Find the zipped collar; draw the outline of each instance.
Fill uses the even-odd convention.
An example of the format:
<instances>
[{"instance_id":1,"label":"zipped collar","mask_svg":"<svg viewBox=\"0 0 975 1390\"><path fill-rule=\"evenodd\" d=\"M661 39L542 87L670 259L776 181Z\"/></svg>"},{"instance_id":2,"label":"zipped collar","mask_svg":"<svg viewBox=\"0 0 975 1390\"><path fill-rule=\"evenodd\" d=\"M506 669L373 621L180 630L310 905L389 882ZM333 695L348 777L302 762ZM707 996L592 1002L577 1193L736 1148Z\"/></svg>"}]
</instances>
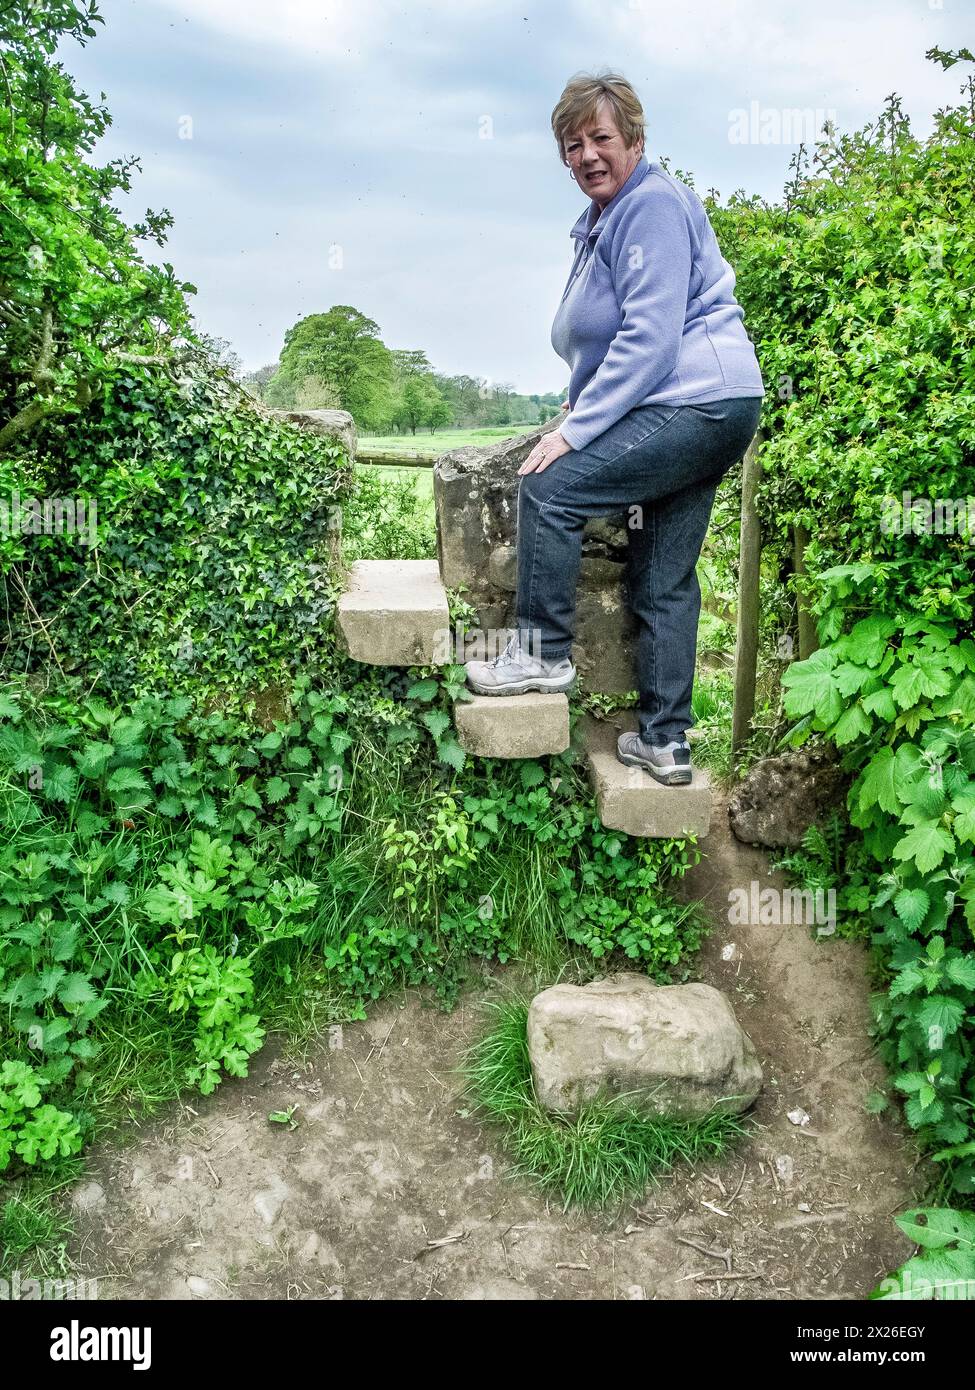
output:
<instances>
[{"instance_id":1,"label":"zipped collar","mask_svg":"<svg viewBox=\"0 0 975 1390\"><path fill-rule=\"evenodd\" d=\"M571 229L569 236L591 244L601 231L604 220L618 202L642 182L651 170L651 163L644 153L640 158L628 179L601 211L594 197L590 202Z\"/></svg>"}]
</instances>

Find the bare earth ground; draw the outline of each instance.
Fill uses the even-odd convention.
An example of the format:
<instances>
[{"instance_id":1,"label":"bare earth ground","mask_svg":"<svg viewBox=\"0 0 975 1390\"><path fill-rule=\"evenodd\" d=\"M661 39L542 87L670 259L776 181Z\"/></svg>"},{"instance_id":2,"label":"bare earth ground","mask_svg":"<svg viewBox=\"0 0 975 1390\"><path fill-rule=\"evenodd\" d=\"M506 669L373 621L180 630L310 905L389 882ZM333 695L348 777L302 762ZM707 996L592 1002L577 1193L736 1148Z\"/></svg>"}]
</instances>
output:
<instances>
[{"instance_id":1,"label":"bare earth ground","mask_svg":"<svg viewBox=\"0 0 975 1390\"><path fill-rule=\"evenodd\" d=\"M464 1048L486 1028L484 1001L501 995L515 975L497 969L449 1015L425 1006L416 991L377 1006L369 1020L323 1038L302 1067L266 1049L245 1081L225 1081L216 1093L97 1151L75 1193L77 1274L97 1279L100 1298L187 1299L860 1299L914 1250L893 1224L892 1214L918 1202L924 1188L912 1141L899 1118L865 1114L863 1098L885 1079L869 1040L865 947L816 935L809 926L727 926L729 888L785 883L767 872L765 855L735 842L718 798L707 859L688 876L685 892L710 902L717 927L701 953L696 976L727 991L765 1069L765 1086L753 1112L760 1128L723 1162L675 1169L633 1205L598 1214L565 1213L522 1181L512 1181L497 1132L469 1117L456 1071ZM269 1123L268 1113L295 1105L296 1129ZM798 1107L808 1113L809 1125L797 1126L786 1115Z\"/></svg>"}]
</instances>

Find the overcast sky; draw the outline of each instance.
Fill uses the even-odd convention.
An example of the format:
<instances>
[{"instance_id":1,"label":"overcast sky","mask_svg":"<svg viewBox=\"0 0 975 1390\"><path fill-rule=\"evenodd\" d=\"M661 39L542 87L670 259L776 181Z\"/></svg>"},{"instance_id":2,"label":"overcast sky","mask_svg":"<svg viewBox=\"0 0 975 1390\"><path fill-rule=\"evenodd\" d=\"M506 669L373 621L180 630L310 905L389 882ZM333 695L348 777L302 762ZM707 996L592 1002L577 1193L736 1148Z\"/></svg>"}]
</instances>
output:
<instances>
[{"instance_id":1,"label":"overcast sky","mask_svg":"<svg viewBox=\"0 0 975 1390\"><path fill-rule=\"evenodd\" d=\"M784 109L830 114L844 131L875 120L889 92L898 91L918 133L928 133L934 110L956 101L963 68L943 70L923 57L927 48L973 46L975 0L818 0L814 5L758 0L408 0L100 0L105 25L87 49L65 44L60 55L91 97L104 91L115 122L97 155L138 154L144 166L122 211L132 221L148 207L170 209L176 221L163 257L200 290L193 303L200 328L229 340L250 368L277 359L286 329L300 316L349 303L376 321L389 347L424 349L437 370L511 382L524 393L562 389L568 372L549 344L549 330L571 260L569 229L585 204L557 155L549 118L566 80L577 71L612 66L634 83L648 116L647 153L693 175L698 192L780 194L796 144L735 138L735 112L753 112L768 134Z\"/></svg>"}]
</instances>

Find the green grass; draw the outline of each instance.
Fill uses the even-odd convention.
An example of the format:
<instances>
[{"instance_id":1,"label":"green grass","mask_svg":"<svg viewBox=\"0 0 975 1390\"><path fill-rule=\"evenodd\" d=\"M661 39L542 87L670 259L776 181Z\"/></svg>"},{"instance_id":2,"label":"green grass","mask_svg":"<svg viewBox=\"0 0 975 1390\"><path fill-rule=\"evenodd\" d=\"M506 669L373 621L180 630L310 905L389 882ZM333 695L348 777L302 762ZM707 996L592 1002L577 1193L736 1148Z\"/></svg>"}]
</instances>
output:
<instances>
[{"instance_id":1,"label":"green grass","mask_svg":"<svg viewBox=\"0 0 975 1390\"><path fill-rule=\"evenodd\" d=\"M695 727L700 736L692 746L692 758L700 766L707 769L717 780L724 782L730 780L733 770L731 741L733 702L733 672L729 670L712 671L698 667L695 677L692 705Z\"/></svg>"},{"instance_id":2,"label":"green grass","mask_svg":"<svg viewBox=\"0 0 975 1390\"><path fill-rule=\"evenodd\" d=\"M408 433L379 436L365 435L359 436L358 447L361 452L394 450L427 454L432 458L454 448L471 445L482 445L532 432L538 425L521 423L505 426L471 429L442 429L435 432L419 431L414 435Z\"/></svg>"},{"instance_id":3,"label":"green grass","mask_svg":"<svg viewBox=\"0 0 975 1390\"><path fill-rule=\"evenodd\" d=\"M750 1132L750 1124L741 1117L717 1113L695 1122L654 1118L634 1108L624 1096L590 1102L571 1117L546 1111L535 1097L527 1043L527 1002L510 1000L488 1006L497 1014L494 1028L469 1050L463 1069L470 1095L485 1118L503 1131L503 1140L514 1161L512 1174L562 1198L564 1207L599 1207L641 1197L648 1185L680 1161L690 1164L723 1156L738 1139Z\"/></svg>"},{"instance_id":4,"label":"green grass","mask_svg":"<svg viewBox=\"0 0 975 1390\"><path fill-rule=\"evenodd\" d=\"M379 559L412 559L431 558L436 555L436 533L432 469L373 465L358 465L357 469L358 481L355 493L344 506L343 551L347 564L359 558Z\"/></svg>"},{"instance_id":5,"label":"green grass","mask_svg":"<svg viewBox=\"0 0 975 1390\"><path fill-rule=\"evenodd\" d=\"M20 1182L15 1193L0 1202L0 1274L8 1278L17 1269L23 1277L57 1277L71 1274L71 1267L66 1251L74 1228L68 1211L59 1197L83 1173L83 1159L77 1158L31 1175Z\"/></svg>"},{"instance_id":6,"label":"green grass","mask_svg":"<svg viewBox=\"0 0 975 1390\"><path fill-rule=\"evenodd\" d=\"M415 516L422 527L431 530L435 536L435 516L433 486L433 469L408 467L398 468L391 465L367 465L359 465L359 472L367 471L385 485L396 484L400 489L410 491L415 500L413 506Z\"/></svg>"}]
</instances>

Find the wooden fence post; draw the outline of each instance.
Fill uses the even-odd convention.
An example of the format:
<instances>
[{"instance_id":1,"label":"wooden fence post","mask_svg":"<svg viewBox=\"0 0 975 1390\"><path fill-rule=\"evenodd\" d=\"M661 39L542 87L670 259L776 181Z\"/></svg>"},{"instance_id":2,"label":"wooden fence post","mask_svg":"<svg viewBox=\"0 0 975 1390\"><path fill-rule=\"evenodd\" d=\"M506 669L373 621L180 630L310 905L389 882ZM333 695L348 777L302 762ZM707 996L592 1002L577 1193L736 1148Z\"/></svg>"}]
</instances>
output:
<instances>
[{"instance_id":1,"label":"wooden fence post","mask_svg":"<svg viewBox=\"0 0 975 1390\"><path fill-rule=\"evenodd\" d=\"M759 429L755 434L743 459L740 534L739 580L732 730L732 752L737 753L749 738L755 706L759 627L761 530L756 508L756 498L762 471L760 456L762 433Z\"/></svg>"}]
</instances>

